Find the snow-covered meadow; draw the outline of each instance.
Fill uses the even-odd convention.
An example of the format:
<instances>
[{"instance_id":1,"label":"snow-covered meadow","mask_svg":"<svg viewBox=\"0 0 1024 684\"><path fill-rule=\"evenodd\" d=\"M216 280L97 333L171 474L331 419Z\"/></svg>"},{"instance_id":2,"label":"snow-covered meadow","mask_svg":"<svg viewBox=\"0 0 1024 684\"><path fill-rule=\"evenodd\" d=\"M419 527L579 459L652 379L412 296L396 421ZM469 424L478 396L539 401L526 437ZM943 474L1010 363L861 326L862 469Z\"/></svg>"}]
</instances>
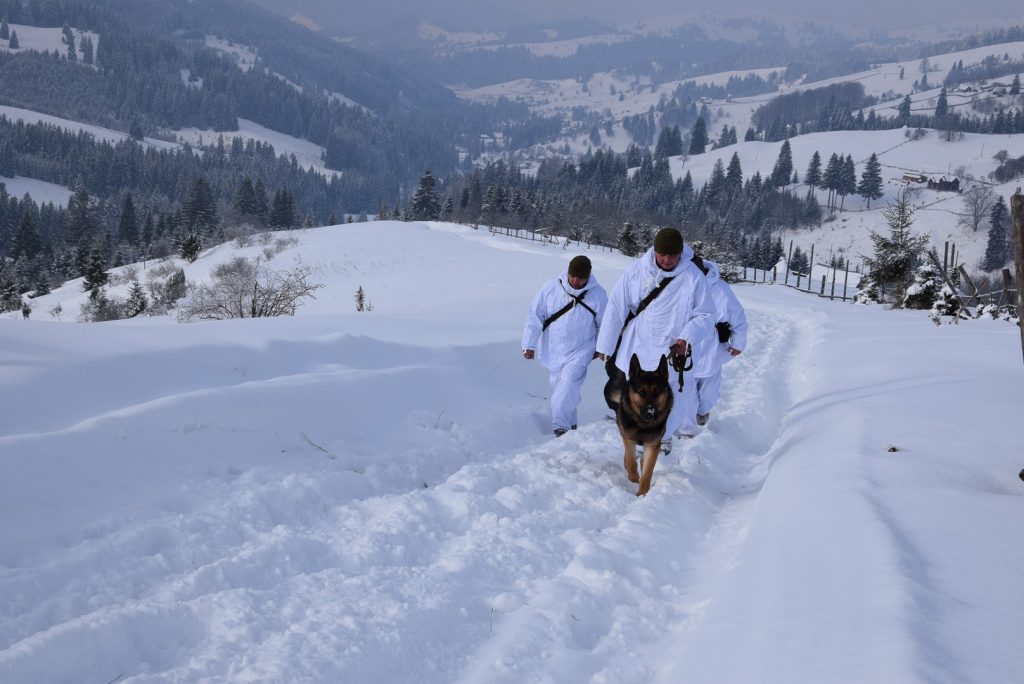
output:
<instances>
[{"instance_id":1,"label":"snow-covered meadow","mask_svg":"<svg viewBox=\"0 0 1024 684\"><path fill-rule=\"evenodd\" d=\"M182 324L166 317L87 325L44 315L58 302L71 313L84 298L75 282L40 299L30 320L0 317L0 384L7 399L0 426L0 681L237 682L907 682L1017 682L1024 554L1024 495L1016 423L1024 397L1024 373L1017 327L992 320L934 327L924 314L834 303L778 286L736 286L752 324L747 352L726 367L725 394L706 430L659 460L651 493L638 500L621 467L621 443L601 401L602 369L594 365L585 385L579 430L554 441L547 432L547 373L518 354L522 323L529 301L544 280L560 273L575 252L451 225L380 222L289 232L299 241L269 262L283 269L305 263L325 286L295 317ZM259 248L211 249L187 269L189 280L205 279L216 264ZM629 261L617 253L591 251L596 277L609 289ZM362 286L374 310L356 312L352 295Z\"/></svg>"},{"instance_id":2,"label":"snow-covered meadow","mask_svg":"<svg viewBox=\"0 0 1024 684\"><path fill-rule=\"evenodd\" d=\"M802 181L814 153L819 152L823 171L832 154L853 156L858 179L870 154L876 154L882 168L884 197L869 203L858 195L849 195L842 202L843 210L830 217L826 208L827 190L816 190L825 221L821 227L782 230L782 239L806 250L814 243L817 255L843 254L856 263L873 250L869 231L887 234L888 227L882 211L904 193L915 210L912 231L930 236L933 245L941 251L946 240L955 245L968 269L978 269L986 248L989 223L987 217L976 232L960 222L968 210L961 195L954 192L928 190L925 185L903 182L904 175L922 175L932 178L959 178L964 191L976 184L984 184L1007 200L1021 184L1019 180L998 184L987 177L999 164L992 156L1004 149L1012 159L1024 155L1024 135L963 134L959 139L948 141L941 131L926 129L922 137L915 137L907 128L878 131L840 131L797 136L789 139L794 169ZM673 177L679 179L689 172L698 190L710 177L718 160L727 168L734 153L738 156L744 176L748 178L758 171L764 179L770 175L784 143L752 141L715 149L699 155L685 155L669 159ZM809 190L806 185L793 186L793 191L803 195Z\"/></svg>"}]
</instances>

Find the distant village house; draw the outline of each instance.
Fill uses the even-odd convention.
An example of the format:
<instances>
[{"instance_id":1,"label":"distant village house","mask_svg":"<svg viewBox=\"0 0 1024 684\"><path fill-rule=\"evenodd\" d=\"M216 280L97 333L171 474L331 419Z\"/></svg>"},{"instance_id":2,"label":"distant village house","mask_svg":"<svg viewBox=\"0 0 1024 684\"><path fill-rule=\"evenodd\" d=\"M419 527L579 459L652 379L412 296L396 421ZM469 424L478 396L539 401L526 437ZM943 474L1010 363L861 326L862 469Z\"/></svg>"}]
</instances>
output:
<instances>
[{"instance_id":1,"label":"distant village house","mask_svg":"<svg viewBox=\"0 0 1024 684\"><path fill-rule=\"evenodd\" d=\"M960 193L960 182L958 178L947 180L944 176L936 181L929 179L927 182L928 189L940 191L955 192Z\"/></svg>"}]
</instances>

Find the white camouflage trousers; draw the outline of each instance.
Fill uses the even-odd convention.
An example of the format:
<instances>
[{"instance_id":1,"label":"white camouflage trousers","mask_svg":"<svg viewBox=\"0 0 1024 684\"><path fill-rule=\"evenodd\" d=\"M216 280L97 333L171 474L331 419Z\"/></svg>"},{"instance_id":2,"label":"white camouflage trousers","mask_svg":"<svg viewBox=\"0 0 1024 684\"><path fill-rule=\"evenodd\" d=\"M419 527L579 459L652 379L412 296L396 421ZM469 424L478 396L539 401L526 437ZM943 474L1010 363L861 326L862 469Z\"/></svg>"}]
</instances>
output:
<instances>
[{"instance_id":1,"label":"white camouflage trousers","mask_svg":"<svg viewBox=\"0 0 1024 684\"><path fill-rule=\"evenodd\" d=\"M678 390L678 374L670 365L669 370L669 381L671 390L673 394L673 407L666 425L665 439L677 433L693 434L697 432L696 418L697 390L695 380L689 373L684 374L684 388L682 394Z\"/></svg>"},{"instance_id":2,"label":"white camouflage trousers","mask_svg":"<svg viewBox=\"0 0 1024 684\"><path fill-rule=\"evenodd\" d=\"M673 416L679 409L678 425L677 429L680 433L695 434L697 430L696 416L709 413L719 400L721 385L721 368L716 374L706 377L694 377L688 374L685 377L684 393L675 393L676 403L673 408ZM670 427L673 420L670 416ZM672 386L677 389L677 385Z\"/></svg>"},{"instance_id":3,"label":"white camouflage trousers","mask_svg":"<svg viewBox=\"0 0 1024 684\"><path fill-rule=\"evenodd\" d=\"M588 369L587 365L566 364L560 368L550 372L552 429L568 430L577 424L577 408L581 398L581 390Z\"/></svg>"}]
</instances>

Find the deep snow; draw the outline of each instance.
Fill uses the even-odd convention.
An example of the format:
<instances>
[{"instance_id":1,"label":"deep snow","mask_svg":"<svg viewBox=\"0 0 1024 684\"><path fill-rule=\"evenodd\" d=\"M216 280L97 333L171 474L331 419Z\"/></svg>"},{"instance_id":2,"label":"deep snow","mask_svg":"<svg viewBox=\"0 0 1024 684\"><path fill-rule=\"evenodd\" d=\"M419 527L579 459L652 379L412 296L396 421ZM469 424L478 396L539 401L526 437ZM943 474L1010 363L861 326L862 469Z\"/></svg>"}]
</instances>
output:
<instances>
[{"instance_id":1,"label":"deep snow","mask_svg":"<svg viewBox=\"0 0 1024 684\"><path fill-rule=\"evenodd\" d=\"M651 494L638 500L621 467L621 444L601 400L602 369L594 364L585 385L579 430L555 441L547 434L547 373L518 354L521 326L531 297L575 252L450 225L379 222L293 232L299 244L273 258L273 266L310 265L325 288L293 318L181 324L164 317L95 325L70 322L83 296L76 282L40 299L30 320L0 317L0 385L6 398L0 430L0 682L239 682L1018 682L1024 501L1017 425L1024 387L1018 328L992 320L934 327L924 314L832 302L777 286L736 286L752 324L748 350L726 368L724 395L706 430L659 461ZM622 255L591 251L596 274L610 288L629 261ZM237 252L225 244L186 269L194 281ZM356 313L353 294L361 285L375 307ZM58 322L44 313L60 301L65 313Z\"/></svg>"}]
</instances>

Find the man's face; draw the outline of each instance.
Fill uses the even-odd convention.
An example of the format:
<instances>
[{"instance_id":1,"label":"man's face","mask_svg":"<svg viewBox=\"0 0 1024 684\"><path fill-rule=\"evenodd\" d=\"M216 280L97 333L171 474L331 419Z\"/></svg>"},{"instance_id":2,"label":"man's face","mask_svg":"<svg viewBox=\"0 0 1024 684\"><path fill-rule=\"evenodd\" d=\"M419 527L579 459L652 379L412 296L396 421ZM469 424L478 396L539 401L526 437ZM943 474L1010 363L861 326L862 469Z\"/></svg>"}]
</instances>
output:
<instances>
[{"instance_id":1,"label":"man's face","mask_svg":"<svg viewBox=\"0 0 1024 684\"><path fill-rule=\"evenodd\" d=\"M681 254L668 255L655 252L655 256L656 262L660 269L667 271L673 270L678 264L681 258Z\"/></svg>"},{"instance_id":2,"label":"man's face","mask_svg":"<svg viewBox=\"0 0 1024 684\"><path fill-rule=\"evenodd\" d=\"M572 275L568 275L567 279L570 286L574 289L581 289L587 285L589 278L584 278Z\"/></svg>"}]
</instances>

